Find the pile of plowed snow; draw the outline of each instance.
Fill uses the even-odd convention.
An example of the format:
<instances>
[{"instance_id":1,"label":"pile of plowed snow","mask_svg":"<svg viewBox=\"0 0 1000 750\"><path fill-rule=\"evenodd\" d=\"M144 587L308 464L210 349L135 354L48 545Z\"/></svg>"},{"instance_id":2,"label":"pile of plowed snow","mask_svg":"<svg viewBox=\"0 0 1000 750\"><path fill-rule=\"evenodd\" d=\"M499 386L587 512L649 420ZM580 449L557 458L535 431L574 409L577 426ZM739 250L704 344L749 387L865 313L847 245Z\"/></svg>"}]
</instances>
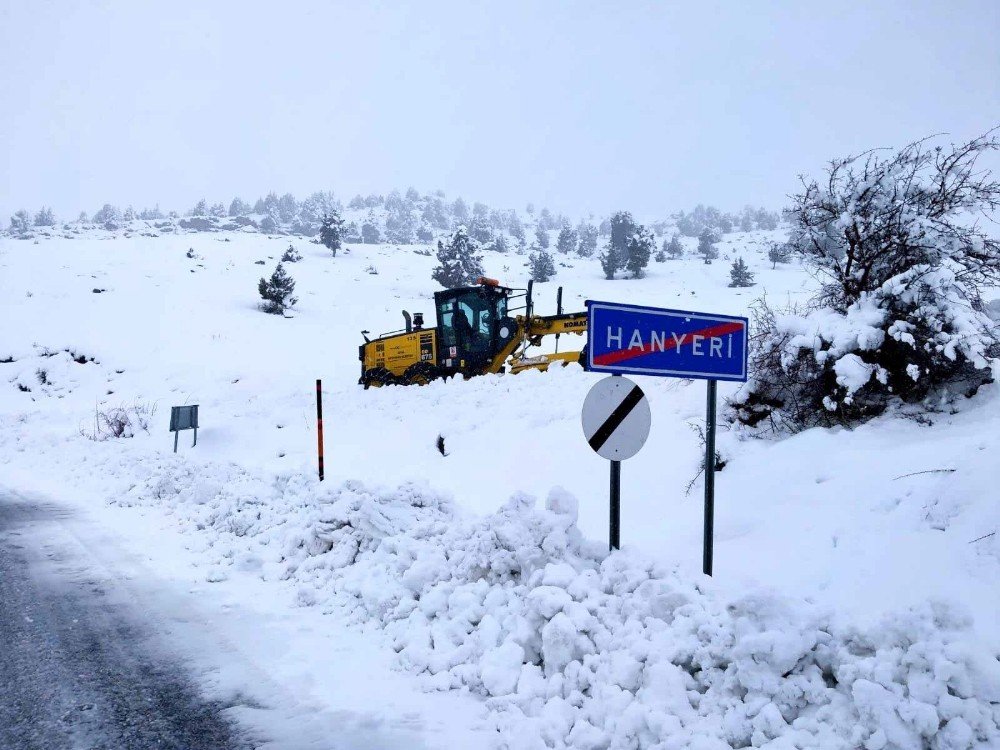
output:
<instances>
[{"instance_id":1,"label":"pile of plowed snow","mask_svg":"<svg viewBox=\"0 0 1000 750\"><path fill-rule=\"evenodd\" d=\"M477 518L462 512L451 499L418 484L383 490L352 481L335 487L294 474L265 479L233 465L196 464L168 454L131 463L108 449L87 468L122 505L154 506L170 513L204 553L208 580L220 580L240 570L295 587L300 605L315 606L379 634L397 652L399 667L419 674L426 689L466 689L486 698L505 748L695 748L724 750L731 747L957 749L996 747L1000 741L1000 663L970 645L968 620L946 606L929 604L903 611L871 628L857 629L822 607L757 589L736 597L720 592L706 578L694 582L636 552L609 552L583 538L576 526L577 500L566 491L552 490L542 509L531 496L517 494L493 514Z\"/></svg>"}]
</instances>

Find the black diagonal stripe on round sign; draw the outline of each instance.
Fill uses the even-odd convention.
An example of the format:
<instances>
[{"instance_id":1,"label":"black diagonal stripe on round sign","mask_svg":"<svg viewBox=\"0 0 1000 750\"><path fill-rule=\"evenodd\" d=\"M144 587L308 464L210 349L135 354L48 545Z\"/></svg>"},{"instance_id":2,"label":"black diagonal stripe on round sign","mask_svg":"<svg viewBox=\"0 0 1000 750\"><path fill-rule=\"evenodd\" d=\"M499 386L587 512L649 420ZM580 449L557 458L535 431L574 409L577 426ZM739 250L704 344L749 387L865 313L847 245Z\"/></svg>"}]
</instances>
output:
<instances>
[{"instance_id":1,"label":"black diagonal stripe on round sign","mask_svg":"<svg viewBox=\"0 0 1000 750\"><path fill-rule=\"evenodd\" d=\"M605 422L595 432L588 441L594 451L598 451L621 424L643 397L643 392L639 386L635 386L627 395L623 401L615 408Z\"/></svg>"}]
</instances>

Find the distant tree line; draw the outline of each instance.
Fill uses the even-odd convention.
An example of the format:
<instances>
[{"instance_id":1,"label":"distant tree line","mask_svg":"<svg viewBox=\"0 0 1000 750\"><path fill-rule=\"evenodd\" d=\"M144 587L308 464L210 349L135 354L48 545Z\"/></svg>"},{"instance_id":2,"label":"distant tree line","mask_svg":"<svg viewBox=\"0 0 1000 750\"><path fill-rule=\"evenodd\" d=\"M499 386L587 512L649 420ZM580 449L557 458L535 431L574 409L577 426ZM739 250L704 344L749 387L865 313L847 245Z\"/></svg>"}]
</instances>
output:
<instances>
[{"instance_id":1,"label":"distant tree line","mask_svg":"<svg viewBox=\"0 0 1000 750\"><path fill-rule=\"evenodd\" d=\"M780 217L778 213L761 208L754 208L747 206L739 213L725 213L714 207L699 204L690 213L678 212L672 217L680 234L690 237L699 237L706 229L722 234L738 231L745 232L757 230L772 230L777 228L780 222Z\"/></svg>"}]
</instances>

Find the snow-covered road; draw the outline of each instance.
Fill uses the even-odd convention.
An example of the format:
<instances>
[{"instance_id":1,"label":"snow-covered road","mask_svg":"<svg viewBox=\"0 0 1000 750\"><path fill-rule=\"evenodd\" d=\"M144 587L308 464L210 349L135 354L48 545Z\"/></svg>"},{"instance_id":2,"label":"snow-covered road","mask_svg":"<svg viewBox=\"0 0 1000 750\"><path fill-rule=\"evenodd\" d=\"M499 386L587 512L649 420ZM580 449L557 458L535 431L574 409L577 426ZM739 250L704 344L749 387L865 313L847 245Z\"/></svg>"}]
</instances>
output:
<instances>
[{"instance_id":1,"label":"snow-covered road","mask_svg":"<svg viewBox=\"0 0 1000 750\"><path fill-rule=\"evenodd\" d=\"M107 591L106 584L74 555L73 537L65 531L66 510L50 504L34 504L0 496L0 644L0 748L32 748L198 748L214 750L249 747L224 714L224 705L203 699L184 668L157 647L152 627Z\"/></svg>"},{"instance_id":2,"label":"snow-covered road","mask_svg":"<svg viewBox=\"0 0 1000 750\"><path fill-rule=\"evenodd\" d=\"M440 747L423 739L426 730L479 744L465 722L452 720L451 732L441 732L438 722L454 708L454 696L415 695L418 706L398 705L399 683L406 678L368 660L371 682L383 691L379 702L362 695L363 711L325 683L346 687L371 655L370 650L302 622L295 623L301 650L266 607L242 606L220 586L209 592L183 579L184 551L151 531L137 546L84 509L0 489L0 697L0 748L60 750L64 748L100 750L280 748L284 750L342 750ZM427 715L440 708L440 718Z\"/></svg>"}]
</instances>

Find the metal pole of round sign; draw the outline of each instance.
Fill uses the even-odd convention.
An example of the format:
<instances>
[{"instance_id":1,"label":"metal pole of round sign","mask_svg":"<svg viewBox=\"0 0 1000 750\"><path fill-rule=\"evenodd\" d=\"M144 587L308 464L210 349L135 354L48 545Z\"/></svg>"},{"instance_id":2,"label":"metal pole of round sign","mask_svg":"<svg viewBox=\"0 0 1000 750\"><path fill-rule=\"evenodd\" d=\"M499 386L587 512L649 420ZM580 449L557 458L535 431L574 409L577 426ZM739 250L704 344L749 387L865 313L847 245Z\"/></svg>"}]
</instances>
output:
<instances>
[{"instance_id":1,"label":"metal pole of round sign","mask_svg":"<svg viewBox=\"0 0 1000 750\"><path fill-rule=\"evenodd\" d=\"M596 383L586 397L582 412L582 424L585 437L593 450L611 462L610 487L609 549L620 549L620 462L635 455L647 439L651 423L651 415L648 402L641 388L629 379L614 375Z\"/></svg>"}]
</instances>

